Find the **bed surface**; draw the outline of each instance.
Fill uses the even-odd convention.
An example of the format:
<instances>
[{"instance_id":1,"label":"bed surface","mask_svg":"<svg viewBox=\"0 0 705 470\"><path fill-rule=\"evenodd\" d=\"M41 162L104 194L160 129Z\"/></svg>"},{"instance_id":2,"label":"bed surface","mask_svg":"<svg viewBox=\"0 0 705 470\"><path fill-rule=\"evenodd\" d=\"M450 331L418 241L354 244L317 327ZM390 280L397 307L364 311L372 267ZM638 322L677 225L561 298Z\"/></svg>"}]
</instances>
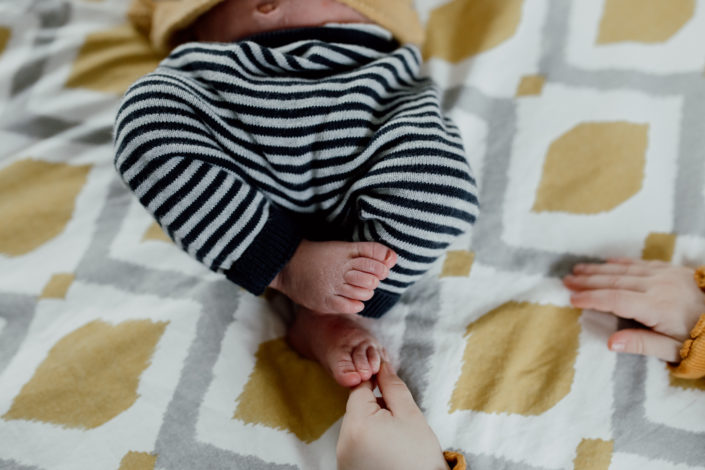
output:
<instances>
[{"instance_id":1,"label":"bed surface","mask_svg":"<svg viewBox=\"0 0 705 470\"><path fill-rule=\"evenodd\" d=\"M608 335L623 325L607 314L573 309L560 279L575 262L621 255L696 265L705 263L705 49L705 2L693 0L417 0L427 31L427 69L443 90L444 106L459 126L480 187L481 215L472 234L459 240L421 282L411 288L393 310L370 326L387 347L444 448L464 452L473 470L705 470L705 383L674 380L662 361L612 353L605 348ZM335 469L335 445L347 395L313 363L299 358L283 341L285 305L268 296L254 297L193 261L169 240L117 178L112 163L111 127L122 92L137 78L153 69L161 58L126 24L126 0L0 0L0 469Z\"/></svg>"}]
</instances>

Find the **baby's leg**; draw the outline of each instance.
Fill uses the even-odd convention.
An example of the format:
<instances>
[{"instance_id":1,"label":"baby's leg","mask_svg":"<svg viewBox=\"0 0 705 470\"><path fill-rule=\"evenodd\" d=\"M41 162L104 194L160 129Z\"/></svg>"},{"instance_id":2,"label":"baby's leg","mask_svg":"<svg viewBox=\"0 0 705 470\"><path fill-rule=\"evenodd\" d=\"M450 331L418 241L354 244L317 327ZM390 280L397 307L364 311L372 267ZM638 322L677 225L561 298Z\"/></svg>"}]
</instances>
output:
<instances>
[{"instance_id":1,"label":"baby's leg","mask_svg":"<svg viewBox=\"0 0 705 470\"><path fill-rule=\"evenodd\" d=\"M297 304L319 313L328 314L353 314L362 311L364 307L363 302L373 297L374 291L382 280L386 278L396 262L396 256L393 251L378 243L366 242L315 242L303 240L288 263L276 276L269 286L282 292Z\"/></svg>"},{"instance_id":2,"label":"baby's leg","mask_svg":"<svg viewBox=\"0 0 705 470\"><path fill-rule=\"evenodd\" d=\"M399 148L380 157L367 173L357 180L348 195L346 207L351 208L357 219L353 236L354 240L379 242L393 250L398 258L388 277L382 280L373 297L366 305L363 315L377 317L385 313L408 287L421 278L457 237L469 231L478 214L477 188L458 138L449 127L447 139L454 144L439 142L436 146L406 148L402 143Z\"/></svg>"},{"instance_id":3,"label":"baby's leg","mask_svg":"<svg viewBox=\"0 0 705 470\"><path fill-rule=\"evenodd\" d=\"M333 377L342 386L353 387L364 381L368 380L379 371L381 360L386 354L376 339L361 323L361 318L356 315L340 314L319 314L305 308L299 308L293 324L287 334L288 341L297 352L307 358L318 361Z\"/></svg>"}]
</instances>

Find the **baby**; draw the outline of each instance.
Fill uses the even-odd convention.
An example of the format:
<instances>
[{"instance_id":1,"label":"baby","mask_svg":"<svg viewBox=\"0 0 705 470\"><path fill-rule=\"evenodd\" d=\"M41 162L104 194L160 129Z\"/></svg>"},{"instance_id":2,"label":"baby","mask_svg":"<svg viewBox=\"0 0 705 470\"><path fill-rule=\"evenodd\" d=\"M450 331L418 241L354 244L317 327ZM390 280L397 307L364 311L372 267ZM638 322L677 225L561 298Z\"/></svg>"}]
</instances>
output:
<instances>
[{"instance_id":1,"label":"baby","mask_svg":"<svg viewBox=\"0 0 705 470\"><path fill-rule=\"evenodd\" d=\"M360 322L356 314L379 318L397 302L401 294L424 274L455 238L469 230L477 215L476 188L457 128L442 112L437 88L420 74L420 56L417 46L424 34L409 0L134 0L131 17L157 47L169 49L174 42L187 42L173 51L154 72L140 79L125 95L115 126L115 166L124 181L180 247L210 268L258 296L268 287L281 291L298 306L287 340L301 355L319 361L342 386L353 387L377 374L384 351L376 339Z\"/></svg>"}]
</instances>

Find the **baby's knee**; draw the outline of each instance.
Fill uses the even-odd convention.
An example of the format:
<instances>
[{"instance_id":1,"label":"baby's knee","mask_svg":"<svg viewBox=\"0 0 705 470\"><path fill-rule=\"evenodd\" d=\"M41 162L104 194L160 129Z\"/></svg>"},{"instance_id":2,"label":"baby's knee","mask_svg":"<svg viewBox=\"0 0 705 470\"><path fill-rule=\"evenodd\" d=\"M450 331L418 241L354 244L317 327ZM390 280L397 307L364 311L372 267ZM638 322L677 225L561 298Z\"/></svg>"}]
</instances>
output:
<instances>
[{"instance_id":1,"label":"baby's knee","mask_svg":"<svg viewBox=\"0 0 705 470\"><path fill-rule=\"evenodd\" d=\"M404 172L387 172L377 178L368 180L360 192L357 201L357 208L371 217L395 214L395 219L407 220L410 225L419 227L426 225L433 226L433 220L446 219L454 226L461 226L474 223L478 210L477 186L469 166L461 164L442 166L426 163L407 167ZM457 219L456 223L451 219Z\"/></svg>"},{"instance_id":2,"label":"baby's knee","mask_svg":"<svg viewBox=\"0 0 705 470\"><path fill-rule=\"evenodd\" d=\"M455 216L471 224L475 221L479 206L477 186L471 169L465 162L449 162L445 160L440 162L420 165L416 170L413 178L408 177L410 193L404 189L398 193L399 197L409 196L413 197L413 204L439 216Z\"/></svg>"}]
</instances>

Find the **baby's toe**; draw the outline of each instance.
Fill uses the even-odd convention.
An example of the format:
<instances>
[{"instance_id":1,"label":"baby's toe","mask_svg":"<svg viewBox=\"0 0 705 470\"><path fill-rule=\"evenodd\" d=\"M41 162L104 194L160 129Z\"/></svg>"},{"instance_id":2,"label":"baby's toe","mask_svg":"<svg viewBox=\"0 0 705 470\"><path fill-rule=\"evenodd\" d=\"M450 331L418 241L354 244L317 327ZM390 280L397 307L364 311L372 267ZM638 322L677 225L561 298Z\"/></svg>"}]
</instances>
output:
<instances>
[{"instance_id":1,"label":"baby's toe","mask_svg":"<svg viewBox=\"0 0 705 470\"><path fill-rule=\"evenodd\" d=\"M380 352L377 347L372 346L367 349L367 356L371 371L373 376L379 372L381 365L381 356Z\"/></svg>"},{"instance_id":2,"label":"baby's toe","mask_svg":"<svg viewBox=\"0 0 705 470\"><path fill-rule=\"evenodd\" d=\"M366 301L371 299L374 294L374 290L365 289L353 286L349 284L344 284L338 288L337 294L344 297L355 300L362 301Z\"/></svg>"},{"instance_id":3,"label":"baby's toe","mask_svg":"<svg viewBox=\"0 0 705 470\"><path fill-rule=\"evenodd\" d=\"M380 280L377 276L364 272L356 270L351 270L346 272L343 278L346 283L351 285L357 287L370 290L374 290L378 287Z\"/></svg>"},{"instance_id":4,"label":"baby's toe","mask_svg":"<svg viewBox=\"0 0 705 470\"><path fill-rule=\"evenodd\" d=\"M389 268L382 262L368 258L360 257L352 260L349 271L358 271L364 274L364 273L371 274L381 280L385 279L389 274Z\"/></svg>"},{"instance_id":5,"label":"baby's toe","mask_svg":"<svg viewBox=\"0 0 705 470\"><path fill-rule=\"evenodd\" d=\"M376 242L356 242L354 247L355 249L354 255L358 257L364 257L374 259L384 263L389 260L394 256L394 252L392 250L381 244Z\"/></svg>"},{"instance_id":6,"label":"baby's toe","mask_svg":"<svg viewBox=\"0 0 705 470\"><path fill-rule=\"evenodd\" d=\"M359 313L363 310L365 306L363 302L359 300L340 295L332 295L324 298L324 308L320 310L320 313L345 314L354 314Z\"/></svg>"},{"instance_id":7,"label":"baby's toe","mask_svg":"<svg viewBox=\"0 0 705 470\"><path fill-rule=\"evenodd\" d=\"M353 361L352 356L345 354L343 356L333 361L334 363L331 369L334 380L340 385L344 387L355 387L364 381L361 377Z\"/></svg>"},{"instance_id":8,"label":"baby's toe","mask_svg":"<svg viewBox=\"0 0 705 470\"><path fill-rule=\"evenodd\" d=\"M383 261L384 264L390 269L394 267L397 263L397 256L395 252L388 248L388 252Z\"/></svg>"},{"instance_id":9,"label":"baby's toe","mask_svg":"<svg viewBox=\"0 0 705 470\"><path fill-rule=\"evenodd\" d=\"M363 343L354 349L352 355L353 362L356 369L359 374L362 381L366 381L370 379L374 373L370 365L368 357L368 349L372 348L374 347L367 343Z\"/></svg>"}]
</instances>

